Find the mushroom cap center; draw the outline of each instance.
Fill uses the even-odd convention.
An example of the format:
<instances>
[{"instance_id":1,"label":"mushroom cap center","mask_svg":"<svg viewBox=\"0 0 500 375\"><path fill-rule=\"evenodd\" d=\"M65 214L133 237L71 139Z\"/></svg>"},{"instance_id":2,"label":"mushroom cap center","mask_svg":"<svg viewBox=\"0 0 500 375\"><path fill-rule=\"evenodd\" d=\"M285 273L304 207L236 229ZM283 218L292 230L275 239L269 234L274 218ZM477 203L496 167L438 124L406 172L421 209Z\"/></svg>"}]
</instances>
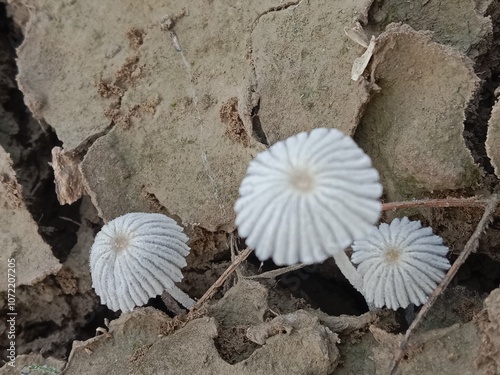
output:
<instances>
[{"instance_id":1,"label":"mushroom cap center","mask_svg":"<svg viewBox=\"0 0 500 375\"><path fill-rule=\"evenodd\" d=\"M401 257L401 253L399 249L396 247L393 246L389 247L385 253L385 257L388 263L393 264L395 264L399 262Z\"/></svg>"},{"instance_id":2,"label":"mushroom cap center","mask_svg":"<svg viewBox=\"0 0 500 375\"><path fill-rule=\"evenodd\" d=\"M130 239L129 236L123 233L119 233L114 237L114 241L113 245L115 250L120 253L128 247L130 243Z\"/></svg>"},{"instance_id":3,"label":"mushroom cap center","mask_svg":"<svg viewBox=\"0 0 500 375\"><path fill-rule=\"evenodd\" d=\"M312 191L316 186L316 179L312 172L305 168L300 168L292 171L289 180L293 188L301 192L307 193Z\"/></svg>"}]
</instances>

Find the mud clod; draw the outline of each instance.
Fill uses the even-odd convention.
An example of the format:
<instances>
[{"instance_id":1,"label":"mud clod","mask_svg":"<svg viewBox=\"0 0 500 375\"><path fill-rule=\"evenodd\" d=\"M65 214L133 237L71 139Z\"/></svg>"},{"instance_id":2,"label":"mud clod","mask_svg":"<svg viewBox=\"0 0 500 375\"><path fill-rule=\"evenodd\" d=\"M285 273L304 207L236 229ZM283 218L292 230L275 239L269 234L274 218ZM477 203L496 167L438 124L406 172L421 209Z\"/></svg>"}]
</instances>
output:
<instances>
[{"instance_id":1,"label":"mud clod","mask_svg":"<svg viewBox=\"0 0 500 375\"><path fill-rule=\"evenodd\" d=\"M144 38L146 34L146 33L143 29L134 27L127 31L126 35L129 40L130 47L134 49L138 49L143 43Z\"/></svg>"}]
</instances>

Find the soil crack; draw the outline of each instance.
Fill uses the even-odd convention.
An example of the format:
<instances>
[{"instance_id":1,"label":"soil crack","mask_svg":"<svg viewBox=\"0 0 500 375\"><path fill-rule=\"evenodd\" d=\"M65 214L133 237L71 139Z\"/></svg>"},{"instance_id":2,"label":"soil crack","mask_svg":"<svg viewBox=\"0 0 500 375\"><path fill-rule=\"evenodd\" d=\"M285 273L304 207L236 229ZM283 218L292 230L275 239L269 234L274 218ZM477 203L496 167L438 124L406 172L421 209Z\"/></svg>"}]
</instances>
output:
<instances>
[{"instance_id":1,"label":"soil crack","mask_svg":"<svg viewBox=\"0 0 500 375\"><path fill-rule=\"evenodd\" d=\"M247 41L247 50L246 57L249 61L252 72L252 80L254 83L250 89L250 98L257 92L258 85L257 76L255 68L255 62L253 58L253 33L257 25L262 17L268 14L289 9L294 9L301 4L302 0L295 1L291 1L269 8L258 15L252 23L250 27L250 35ZM251 116L252 132L252 136L255 140L264 145L269 146L268 140L261 123L259 115L260 105L260 98L258 98L256 104L252 105Z\"/></svg>"},{"instance_id":2,"label":"soil crack","mask_svg":"<svg viewBox=\"0 0 500 375\"><path fill-rule=\"evenodd\" d=\"M300 0L296 1L290 1L286 3L275 6L270 8L258 15L254 21L251 26L251 32L253 32L256 26L260 20L260 18L270 13L277 12L284 10L291 9L289 8L294 9L299 6L302 1L303 0Z\"/></svg>"},{"instance_id":3,"label":"soil crack","mask_svg":"<svg viewBox=\"0 0 500 375\"><path fill-rule=\"evenodd\" d=\"M255 74L255 64L252 57L253 49L253 33L257 25L262 17L268 14L285 10L290 9L294 9L299 6L302 0L295 1L291 1L284 4L272 7L264 11L258 15L252 23L250 29L250 36L247 43L247 58L249 59L252 69Z\"/></svg>"},{"instance_id":4,"label":"soil crack","mask_svg":"<svg viewBox=\"0 0 500 375\"><path fill-rule=\"evenodd\" d=\"M62 262L66 259L77 240L76 234L79 228L80 216L79 211L80 201L70 205L60 205L57 199L54 183L54 174L49 164L51 160L51 150L55 147L63 145L51 126L43 121L36 121L25 105L23 94L19 89L15 78L18 73L16 62L16 52L8 36L17 35L15 22L7 16L6 5L0 4L0 36L0 89L0 118L3 111L8 120L0 124L0 144L11 156L17 181L22 187L22 197L30 214L38 226L38 232L43 239L51 248L54 255ZM19 39L24 38L20 34Z\"/></svg>"},{"instance_id":5,"label":"soil crack","mask_svg":"<svg viewBox=\"0 0 500 375\"><path fill-rule=\"evenodd\" d=\"M252 109L251 115L252 129L252 134L253 138L257 140L259 142L269 147L269 143L266 135L262 127L259 115L260 105L260 98L259 98L257 103Z\"/></svg>"},{"instance_id":6,"label":"soil crack","mask_svg":"<svg viewBox=\"0 0 500 375\"><path fill-rule=\"evenodd\" d=\"M471 152L475 162L482 166L488 174L494 174L494 169L487 154L485 145L488 131L488 123L491 116L493 107L497 99L495 93L500 86L500 6L494 1L487 10L485 16L490 16L493 26L492 44L487 53L480 57L475 69L476 73L482 80L481 85L476 96L469 106L466 111L464 125L464 138L467 146Z\"/></svg>"}]
</instances>

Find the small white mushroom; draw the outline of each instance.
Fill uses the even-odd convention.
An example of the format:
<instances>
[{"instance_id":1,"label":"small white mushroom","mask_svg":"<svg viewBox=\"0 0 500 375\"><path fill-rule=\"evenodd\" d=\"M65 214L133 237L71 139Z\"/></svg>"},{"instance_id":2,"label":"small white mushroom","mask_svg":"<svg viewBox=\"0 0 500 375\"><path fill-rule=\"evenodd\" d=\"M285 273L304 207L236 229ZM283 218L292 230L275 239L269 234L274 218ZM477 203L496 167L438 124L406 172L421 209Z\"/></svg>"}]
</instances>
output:
<instances>
[{"instance_id":1,"label":"small white mushroom","mask_svg":"<svg viewBox=\"0 0 500 375\"><path fill-rule=\"evenodd\" d=\"M288 265L300 262L307 264L318 263L332 256L347 258L343 250L355 239L362 238L378 220L381 210L380 198L382 191L378 173L371 165L371 160L352 139L336 129L318 128L308 133L303 132L275 144L252 160L239 189L240 196L235 205L236 219L239 234L246 239L246 244L255 250L256 256L262 260L270 258L278 265Z\"/></svg>"},{"instance_id":2,"label":"small white mushroom","mask_svg":"<svg viewBox=\"0 0 500 375\"><path fill-rule=\"evenodd\" d=\"M180 269L186 265L185 257L189 254L190 249L186 244L188 237L184 234L182 229L173 219L161 214L139 213L129 213L113 220L106 224L97 235L91 250L90 259L90 267L93 287L103 303L113 310L131 311L134 307L146 304L150 298L160 295L165 290L180 303L189 309L195 302L174 284L183 278Z\"/></svg>"},{"instance_id":3,"label":"small white mushroom","mask_svg":"<svg viewBox=\"0 0 500 375\"><path fill-rule=\"evenodd\" d=\"M383 223L376 227L363 239L354 242L352 259L353 263L358 264L358 271L362 277L363 293L368 303L380 308L384 306L395 310L400 307L405 308L411 303L418 305L425 303L427 298L443 278L450 264L446 256L448 249L443 243L442 238L432 233L432 228L422 226L420 221L411 221L406 217L399 219L395 219L389 224Z\"/></svg>"}]
</instances>

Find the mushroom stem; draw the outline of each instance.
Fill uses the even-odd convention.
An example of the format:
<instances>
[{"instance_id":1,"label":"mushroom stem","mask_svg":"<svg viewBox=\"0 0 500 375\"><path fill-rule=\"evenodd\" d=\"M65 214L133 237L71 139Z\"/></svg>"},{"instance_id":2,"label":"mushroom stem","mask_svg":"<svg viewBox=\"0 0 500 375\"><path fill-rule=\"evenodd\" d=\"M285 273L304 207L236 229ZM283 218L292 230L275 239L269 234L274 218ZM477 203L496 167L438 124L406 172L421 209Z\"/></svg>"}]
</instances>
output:
<instances>
[{"instance_id":1,"label":"mushroom stem","mask_svg":"<svg viewBox=\"0 0 500 375\"><path fill-rule=\"evenodd\" d=\"M169 294L177 301L183 306L188 309L190 309L195 303L196 302L192 299L185 293L179 288L177 286L173 285L173 286L165 290Z\"/></svg>"},{"instance_id":2,"label":"mushroom stem","mask_svg":"<svg viewBox=\"0 0 500 375\"><path fill-rule=\"evenodd\" d=\"M362 289L362 277L356 269L347 255L345 251L337 252L333 256L338 267L342 273L346 278L353 286L358 291L363 294Z\"/></svg>"}]
</instances>

